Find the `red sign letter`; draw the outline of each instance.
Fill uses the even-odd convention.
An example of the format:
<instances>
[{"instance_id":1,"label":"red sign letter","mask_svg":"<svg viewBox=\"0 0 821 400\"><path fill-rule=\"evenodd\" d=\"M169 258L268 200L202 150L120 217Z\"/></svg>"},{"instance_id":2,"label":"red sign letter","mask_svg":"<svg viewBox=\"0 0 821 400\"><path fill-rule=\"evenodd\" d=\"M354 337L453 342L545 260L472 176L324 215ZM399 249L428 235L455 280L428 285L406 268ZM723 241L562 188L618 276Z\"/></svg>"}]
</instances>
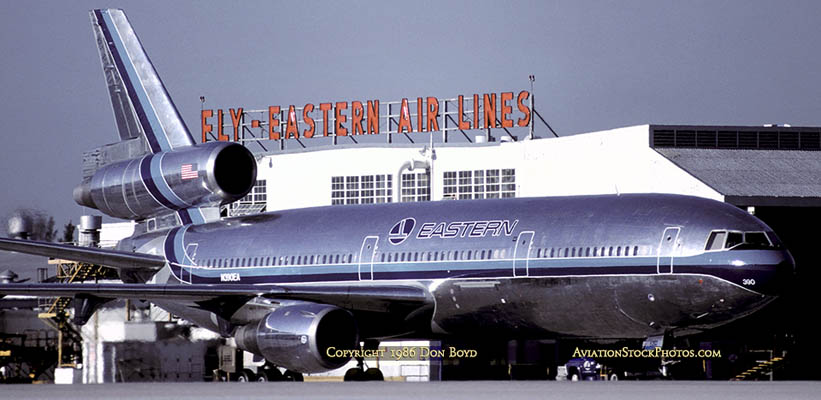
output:
<instances>
[{"instance_id":1,"label":"red sign letter","mask_svg":"<svg viewBox=\"0 0 821 400\"><path fill-rule=\"evenodd\" d=\"M508 106L508 101L512 100L513 96L513 92L501 92L500 102L501 126L507 128L513 127L513 121L506 117L512 112L512 106Z\"/></svg>"},{"instance_id":2,"label":"red sign letter","mask_svg":"<svg viewBox=\"0 0 821 400\"><path fill-rule=\"evenodd\" d=\"M459 94L458 99L459 104L458 111L458 129L465 130L470 129L470 125L469 121L464 121L464 96Z\"/></svg>"},{"instance_id":3,"label":"red sign letter","mask_svg":"<svg viewBox=\"0 0 821 400\"><path fill-rule=\"evenodd\" d=\"M331 108L331 103L321 103L320 106L320 110L322 110L323 118L323 136L328 136L328 112Z\"/></svg>"},{"instance_id":4,"label":"red sign letter","mask_svg":"<svg viewBox=\"0 0 821 400\"><path fill-rule=\"evenodd\" d=\"M362 103L359 101L353 101L351 110L352 120L352 135L363 135L364 133L362 125L362 121L364 116L364 109Z\"/></svg>"},{"instance_id":5,"label":"red sign letter","mask_svg":"<svg viewBox=\"0 0 821 400\"><path fill-rule=\"evenodd\" d=\"M288 139L292 137L299 139L299 135L298 124L295 112L295 107L292 105L289 106L287 121L285 138Z\"/></svg>"},{"instance_id":6,"label":"red sign letter","mask_svg":"<svg viewBox=\"0 0 821 400\"><path fill-rule=\"evenodd\" d=\"M438 109L439 105L438 103L438 99L434 97L427 97L427 131L435 131L439 130L438 121Z\"/></svg>"},{"instance_id":7,"label":"red sign letter","mask_svg":"<svg viewBox=\"0 0 821 400\"><path fill-rule=\"evenodd\" d=\"M397 133L402 133L407 128L408 133L412 132L412 127L409 113L409 109L408 102L407 98L403 98L401 102L400 113L400 117L399 124L397 129Z\"/></svg>"},{"instance_id":8,"label":"red sign letter","mask_svg":"<svg viewBox=\"0 0 821 400\"><path fill-rule=\"evenodd\" d=\"M523 91L518 94L517 105L519 110L523 113L524 117L518 120L517 124L521 127L524 127L530 125L531 111L528 107L524 105L524 100L530 96L529 92Z\"/></svg>"},{"instance_id":9,"label":"red sign letter","mask_svg":"<svg viewBox=\"0 0 821 400\"><path fill-rule=\"evenodd\" d=\"M370 101L369 99L368 104L367 129L369 134L379 134L379 100Z\"/></svg>"},{"instance_id":10,"label":"red sign letter","mask_svg":"<svg viewBox=\"0 0 821 400\"><path fill-rule=\"evenodd\" d=\"M314 104L305 104L303 111L303 119L309 127L303 133L304 138L312 138L315 132L315 123L313 119L308 114L314 110Z\"/></svg>"},{"instance_id":11,"label":"red sign letter","mask_svg":"<svg viewBox=\"0 0 821 400\"><path fill-rule=\"evenodd\" d=\"M243 113L243 109L241 108L236 109L238 110L228 109L232 119L234 137L234 141L239 141L239 132L240 120Z\"/></svg>"},{"instance_id":12,"label":"red sign letter","mask_svg":"<svg viewBox=\"0 0 821 400\"><path fill-rule=\"evenodd\" d=\"M342 124L347 121L347 115L342 114L342 110L347 109L347 102L337 102L335 109L335 136L347 136L347 130Z\"/></svg>"},{"instance_id":13,"label":"red sign letter","mask_svg":"<svg viewBox=\"0 0 821 400\"><path fill-rule=\"evenodd\" d=\"M202 110L201 114L202 136L202 143L206 143L207 139L207 134L212 132L212 125L207 123L207 119L213 116L213 110Z\"/></svg>"},{"instance_id":14,"label":"red sign letter","mask_svg":"<svg viewBox=\"0 0 821 400\"><path fill-rule=\"evenodd\" d=\"M483 106L484 124L484 128L496 128L496 93L490 95L486 94L483 95Z\"/></svg>"},{"instance_id":15,"label":"red sign letter","mask_svg":"<svg viewBox=\"0 0 821 400\"><path fill-rule=\"evenodd\" d=\"M228 136L223 134L223 110L219 109L217 111L218 124L217 131L217 135L218 141L229 141L229 137Z\"/></svg>"},{"instance_id":16,"label":"red sign letter","mask_svg":"<svg viewBox=\"0 0 821 400\"><path fill-rule=\"evenodd\" d=\"M280 140L280 134L279 130L275 130L274 128L279 126L280 120L279 122L278 115L280 112L280 106L269 106L269 112L268 131L270 140ZM274 118L276 114L277 118Z\"/></svg>"}]
</instances>

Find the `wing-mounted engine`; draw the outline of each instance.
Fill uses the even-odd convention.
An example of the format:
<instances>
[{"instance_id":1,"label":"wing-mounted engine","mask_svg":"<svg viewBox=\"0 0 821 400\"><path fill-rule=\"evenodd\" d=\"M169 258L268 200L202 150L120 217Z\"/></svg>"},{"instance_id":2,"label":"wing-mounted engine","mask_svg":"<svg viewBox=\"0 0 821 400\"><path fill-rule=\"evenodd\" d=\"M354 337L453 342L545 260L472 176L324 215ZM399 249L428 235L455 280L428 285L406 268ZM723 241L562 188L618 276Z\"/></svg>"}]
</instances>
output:
<instances>
[{"instance_id":1,"label":"wing-mounted engine","mask_svg":"<svg viewBox=\"0 0 821 400\"><path fill-rule=\"evenodd\" d=\"M234 335L238 348L263 356L274 364L302 373L314 373L327 371L342 367L349 361L351 357L328 357L328 349L332 347L339 350L351 350L358 347L358 330L356 321L351 313L343 309L330 305L311 303L298 303L280 307L257 322L238 328Z\"/></svg>"},{"instance_id":2,"label":"wing-mounted engine","mask_svg":"<svg viewBox=\"0 0 821 400\"><path fill-rule=\"evenodd\" d=\"M74 199L78 204L97 209L111 217L140 220L187 208L216 206L232 202L245 196L252 188L256 179L256 162L252 153L237 143L213 142L143 156L103 166L74 190Z\"/></svg>"}]
</instances>

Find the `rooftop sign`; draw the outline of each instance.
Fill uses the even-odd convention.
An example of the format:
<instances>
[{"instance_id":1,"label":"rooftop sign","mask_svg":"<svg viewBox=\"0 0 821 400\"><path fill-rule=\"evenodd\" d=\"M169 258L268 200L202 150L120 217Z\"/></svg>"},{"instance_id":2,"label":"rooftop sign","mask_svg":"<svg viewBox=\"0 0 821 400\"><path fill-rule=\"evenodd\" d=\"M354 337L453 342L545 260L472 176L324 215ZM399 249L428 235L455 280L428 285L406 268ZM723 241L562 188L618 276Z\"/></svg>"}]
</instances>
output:
<instances>
[{"instance_id":1,"label":"rooftop sign","mask_svg":"<svg viewBox=\"0 0 821 400\"><path fill-rule=\"evenodd\" d=\"M240 133L243 127L267 131L267 140L311 138L318 136L346 136L425 132L501 128L526 127L532 124L532 97L528 91L521 91L516 95L512 92L477 94L467 97L460 94L457 98L441 100L435 97L418 98L410 100L404 97L401 101L383 102L379 100L330 102L317 104L309 103L301 107L289 106L269 106L267 110L246 111L242 108L229 108L227 113L222 109L204 109L201 114L202 142L213 141L240 141ZM253 115L261 115L256 120Z\"/></svg>"}]
</instances>

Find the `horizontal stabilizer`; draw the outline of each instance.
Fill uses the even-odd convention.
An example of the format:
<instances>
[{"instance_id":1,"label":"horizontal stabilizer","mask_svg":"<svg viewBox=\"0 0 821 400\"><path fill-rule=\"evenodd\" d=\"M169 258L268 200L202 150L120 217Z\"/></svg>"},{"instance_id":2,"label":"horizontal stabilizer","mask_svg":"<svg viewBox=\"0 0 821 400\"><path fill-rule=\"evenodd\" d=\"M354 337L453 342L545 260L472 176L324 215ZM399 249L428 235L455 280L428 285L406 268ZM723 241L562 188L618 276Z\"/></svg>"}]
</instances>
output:
<instances>
[{"instance_id":1,"label":"horizontal stabilizer","mask_svg":"<svg viewBox=\"0 0 821 400\"><path fill-rule=\"evenodd\" d=\"M132 269L139 269L158 270L166 264L165 258L161 256L105 249L86 247L79 247L71 245L46 242L2 238L0 242L0 250L4 250L82 262L127 270Z\"/></svg>"}]
</instances>

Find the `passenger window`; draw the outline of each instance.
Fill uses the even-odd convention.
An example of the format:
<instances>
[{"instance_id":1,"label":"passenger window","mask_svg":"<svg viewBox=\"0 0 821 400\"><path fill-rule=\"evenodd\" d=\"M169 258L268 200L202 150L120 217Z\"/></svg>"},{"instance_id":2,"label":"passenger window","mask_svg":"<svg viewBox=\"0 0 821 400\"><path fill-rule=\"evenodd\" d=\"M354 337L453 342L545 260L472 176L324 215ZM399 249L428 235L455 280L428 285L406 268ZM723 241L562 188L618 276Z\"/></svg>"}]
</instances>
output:
<instances>
[{"instance_id":1,"label":"passenger window","mask_svg":"<svg viewBox=\"0 0 821 400\"><path fill-rule=\"evenodd\" d=\"M585 253L585 257L589 257L590 255L590 248L588 248L590 247L586 248Z\"/></svg>"},{"instance_id":2,"label":"passenger window","mask_svg":"<svg viewBox=\"0 0 821 400\"><path fill-rule=\"evenodd\" d=\"M613 254L613 248L611 245L609 248L608 256L613 256L614 252Z\"/></svg>"},{"instance_id":3,"label":"passenger window","mask_svg":"<svg viewBox=\"0 0 821 400\"><path fill-rule=\"evenodd\" d=\"M472 251L468 250L467 253L467 257L465 258L469 260L470 258L471 260Z\"/></svg>"},{"instance_id":4,"label":"passenger window","mask_svg":"<svg viewBox=\"0 0 821 400\"><path fill-rule=\"evenodd\" d=\"M575 257L576 255L576 248L572 248L571 251L571 257Z\"/></svg>"},{"instance_id":5,"label":"passenger window","mask_svg":"<svg viewBox=\"0 0 821 400\"><path fill-rule=\"evenodd\" d=\"M638 254L638 246L634 246L633 251L633 256L637 256Z\"/></svg>"}]
</instances>

